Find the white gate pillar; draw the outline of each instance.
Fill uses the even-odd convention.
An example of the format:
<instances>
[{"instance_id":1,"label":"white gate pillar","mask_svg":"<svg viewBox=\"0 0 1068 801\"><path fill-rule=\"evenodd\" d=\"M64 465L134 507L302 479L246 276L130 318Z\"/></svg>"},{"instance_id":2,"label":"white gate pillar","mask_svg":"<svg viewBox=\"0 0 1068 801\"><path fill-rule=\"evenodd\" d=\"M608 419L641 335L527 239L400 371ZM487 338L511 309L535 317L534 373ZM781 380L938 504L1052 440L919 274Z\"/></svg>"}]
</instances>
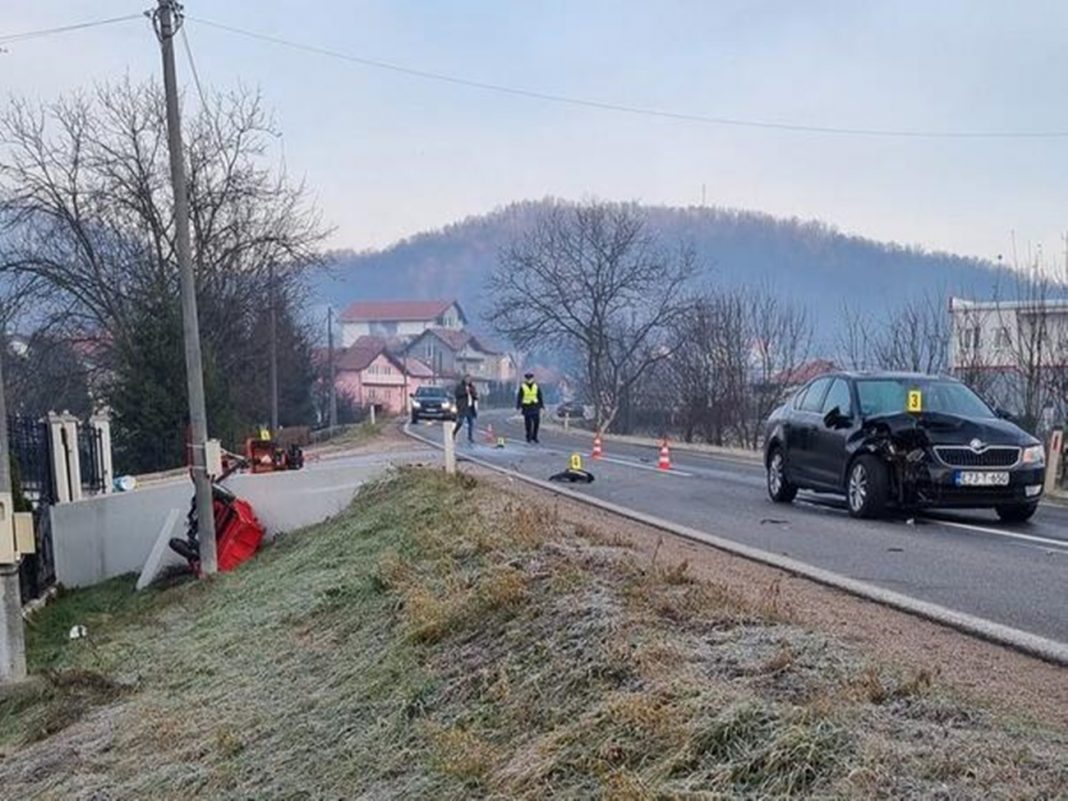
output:
<instances>
[{"instance_id":1,"label":"white gate pillar","mask_svg":"<svg viewBox=\"0 0 1068 801\"><path fill-rule=\"evenodd\" d=\"M99 450L97 456L99 460L99 473L103 487L103 493L112 493L114 483L112 449L110 425L110 417L105 413L99 413L90 418L89 425L99 434Z\"/></svg>"},{"instance_id":2,"label":"white gate pillar","mask_svg":"<svg viewBox=\"0 0 1068 801\"><path fill-rule=\"evenodd\" d=\"M50 441L52 476L56 503L64 503L80 500L82 495L77 429L77 419L66 412L61 415L50 412L47 417L48 433Z\"/></svg>"}]
</instances>

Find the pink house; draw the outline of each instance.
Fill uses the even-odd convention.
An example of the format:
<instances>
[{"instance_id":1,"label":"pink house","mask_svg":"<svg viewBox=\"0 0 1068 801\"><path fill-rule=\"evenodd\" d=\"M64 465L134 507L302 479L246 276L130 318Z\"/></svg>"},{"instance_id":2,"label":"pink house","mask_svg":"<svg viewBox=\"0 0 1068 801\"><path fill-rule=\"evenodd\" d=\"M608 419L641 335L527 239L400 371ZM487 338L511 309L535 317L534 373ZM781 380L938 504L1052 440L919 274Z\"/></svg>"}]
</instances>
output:
<instances>
[{"instance_id":1,"label":"pink house","mask_svg":"<svg viewBox=\"0 0 1068 801\"><path fill-rule=\"evenodd\" d=\"M336 374L336 387L339 394L347 395L359 406L375 405L380 410L390 414L401 414L407 412L409 396L421 385L432 383L432 372L426 365L416 359L397 356L388 352L384 338L370 336L361 336L337 357Z\"/></svg>"}]
</instances>

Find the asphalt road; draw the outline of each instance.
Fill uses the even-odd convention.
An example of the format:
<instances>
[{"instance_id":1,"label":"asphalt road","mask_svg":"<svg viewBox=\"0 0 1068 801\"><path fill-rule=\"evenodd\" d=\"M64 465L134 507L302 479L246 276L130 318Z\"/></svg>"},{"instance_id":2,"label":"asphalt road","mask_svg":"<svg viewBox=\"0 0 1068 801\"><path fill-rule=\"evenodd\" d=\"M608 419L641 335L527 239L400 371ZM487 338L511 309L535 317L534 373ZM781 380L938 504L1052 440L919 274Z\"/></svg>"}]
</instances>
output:
<instances>
[{"instance_id":1,"label":"asphalt road","mask_svg":"<svg viewBox=\"0 0 1068 801\"><path fill-rule=\"evenodd\" d=\"M1000 523L992 512L957 512L911 517L903 514L875 522L850 519L840 499L803 492L792 505L776 505L767 500L763 467L746 460L672 450L672 471L658 471L656 448L607 442L603 459L590 460L591 439L589 433L569 433L543 425L540 446L525 445L521 421L504 412L485 412L478 421L481 427L492 424L495 433L506 436L506 448L496 449L481 435L473 448L460 440L456 454L472 453L482 459L543 480L566 467L569 455L578 451L596 479L592 485L569 485L574 489L635 510L794 559L917 598L1068 644L1068 507L1043 505L1030 523L1010 526ZM423 434L439 435L422 428Z\"/></svg>"}]
</instances>

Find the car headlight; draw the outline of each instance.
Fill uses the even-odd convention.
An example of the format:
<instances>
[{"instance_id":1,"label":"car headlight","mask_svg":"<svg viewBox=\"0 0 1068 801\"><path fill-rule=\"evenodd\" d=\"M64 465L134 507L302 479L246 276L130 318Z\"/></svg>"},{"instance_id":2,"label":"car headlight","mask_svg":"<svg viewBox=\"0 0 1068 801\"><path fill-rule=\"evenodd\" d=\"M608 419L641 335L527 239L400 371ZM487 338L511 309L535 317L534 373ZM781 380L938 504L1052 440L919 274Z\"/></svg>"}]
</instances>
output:
<instances>
[{"instance_id":1,"label":"car headlight","mask_svg":"<svg viewBox=\"0 0 1068 801\"><path fill-rule=\"evenodd\" d=\"M412 399L411 404L412 402L412 407L417 409L421 407L421 403L417 400Z\"/></svg>"},{"instance_id":2,"label":"car headlight","mask_svg":"<svg viewBox=\"0 0 1068 801\"><path fill-rule=\"evenodd\" d=\"M1022 464L1036 467L1044 465L1045 461L1045 457L1044 446L1040 445L1036 445L1025 448L1022 453L1021 460Z\"/></svg>"}]
</instances>

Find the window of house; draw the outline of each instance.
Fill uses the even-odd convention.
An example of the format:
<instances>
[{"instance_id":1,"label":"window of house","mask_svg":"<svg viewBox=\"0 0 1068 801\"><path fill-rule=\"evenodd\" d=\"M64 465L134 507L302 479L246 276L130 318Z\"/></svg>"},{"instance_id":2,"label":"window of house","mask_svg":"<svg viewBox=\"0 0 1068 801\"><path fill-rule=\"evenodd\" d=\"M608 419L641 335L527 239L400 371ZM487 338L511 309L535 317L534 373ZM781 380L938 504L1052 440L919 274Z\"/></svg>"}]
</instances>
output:
<instances>
[{"instance_id":1,"label":"window of house","mask_svg":"<svg viewBox=\"0 0 1068 801\"><path fill-rule=\"evenodd\" d=\"M963 330L962 344L963 350L979 350L981 346L981 328L977 326L968 327Z\"/></svg>"},{"instance_id":2,"label":"window of house","mask_svg":"<svg viewBox=\"0 0 1068 801\"><path fill-rule=\"evenodd\" d=\"M1012 344L1012 339L1009 329L1004 327L999 327L995 333L995 347L1000 350L1011 348Z\"/></svg>"}]
</instances>

